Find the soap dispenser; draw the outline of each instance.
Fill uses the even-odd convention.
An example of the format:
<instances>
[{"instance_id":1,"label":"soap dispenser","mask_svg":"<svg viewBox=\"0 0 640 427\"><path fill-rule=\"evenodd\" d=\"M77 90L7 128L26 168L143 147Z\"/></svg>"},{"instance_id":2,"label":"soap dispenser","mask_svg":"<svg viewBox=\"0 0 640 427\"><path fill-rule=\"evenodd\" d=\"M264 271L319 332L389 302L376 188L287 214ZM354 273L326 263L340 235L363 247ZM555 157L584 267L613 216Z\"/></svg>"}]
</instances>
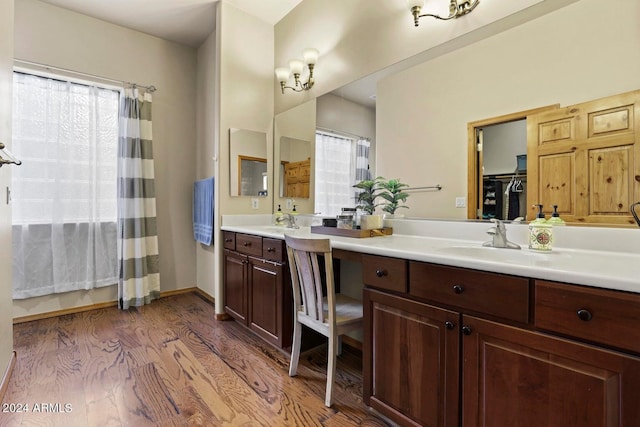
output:
<instances>
[{"instance_id":1,"label":"soap dispenser","mask_svg":"<svg viewBox=\"0 0 640 427\"><path fill-rule=\"evenodd\" d=\"M552 243L552 227L545 218L543 210L543 205L539 204L535 205L538 209L538 213L536 219L530 222L529 227L529 249L533 250L546 252L551 251Z\"/></svg>"},{"instance_id":2,"label":"soap dispenser","mask_svg":"<svg viewBox=\"0 0 640 427\"><path fill-rule=\"evenodd\" d=\"M562 226L566 225L565 221L561 218L557 210L558 206L559 205L552 205L553 209L553 211L551 217L547 221L549 225L556 226Z\"/></svg>"}]
</instances>

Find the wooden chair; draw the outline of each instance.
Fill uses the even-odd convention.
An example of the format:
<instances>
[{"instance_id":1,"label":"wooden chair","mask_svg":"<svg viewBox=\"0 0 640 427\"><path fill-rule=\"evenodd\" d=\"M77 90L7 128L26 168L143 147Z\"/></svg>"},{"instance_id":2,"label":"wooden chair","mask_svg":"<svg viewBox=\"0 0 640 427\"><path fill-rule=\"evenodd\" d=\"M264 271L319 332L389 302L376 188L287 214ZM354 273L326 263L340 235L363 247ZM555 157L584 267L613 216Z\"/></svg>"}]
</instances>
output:
<instances>
[{"instance_id":1,"label":"wooden chair","mask_svg":"<svg viewBox=\"0 0 640 427\"><path fill-rule=\"evenodd\" d=\"M331 408L333 401L333 388L336 365L336 357L339 352L339 344L340 336L350 331L356 330L362 327L362 302L335 292L332 257L332 253L329 239L298 238L285 234L285 238L290 269L294 300L294 332L289 372L290 376L296 376L300 352L302 324L322 334L328 338L328 360L325 405ZM324 255L324 265L326 274L322 274L319 259L320 255ZM323 298L323 277L327 296Z\"/></svg>"}]
</instances>

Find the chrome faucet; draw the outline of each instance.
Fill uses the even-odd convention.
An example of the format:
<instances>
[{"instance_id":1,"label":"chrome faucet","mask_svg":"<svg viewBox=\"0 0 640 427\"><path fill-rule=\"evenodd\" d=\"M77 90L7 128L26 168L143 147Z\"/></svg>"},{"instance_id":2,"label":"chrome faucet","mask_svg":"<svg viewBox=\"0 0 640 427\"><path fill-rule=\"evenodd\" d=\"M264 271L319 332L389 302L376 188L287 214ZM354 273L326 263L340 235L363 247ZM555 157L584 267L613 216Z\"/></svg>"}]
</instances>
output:
<instances>
[{"instance_id":1,"label":"chrome faucet","mask_svg":"<svg viewBox=\"0 0 640 427\"><path fill-rule=\"evenodd\" d=\"M510 242L507 238L507 231L504 222L498 219L493 218L490 220L496 224L492 227L486 233L492 236L492 240L483 243L483 246L493 247L498 248L521 249L520 245ZM523 218L517 218L512 222L520 222Z\"/></svg>"},{"instance_id":2,"label":"chrome faucet","mask_svg":"<svg viewBox=\"0 0 640 427\"><path fill-rule=\"evenodd\" d=\"M276 219L276 223L280 223L285 222L287 228L297 229L300 227L296 224L295 217L295 216L289 213L284 213Z\"/></svg>"}]
</instances>

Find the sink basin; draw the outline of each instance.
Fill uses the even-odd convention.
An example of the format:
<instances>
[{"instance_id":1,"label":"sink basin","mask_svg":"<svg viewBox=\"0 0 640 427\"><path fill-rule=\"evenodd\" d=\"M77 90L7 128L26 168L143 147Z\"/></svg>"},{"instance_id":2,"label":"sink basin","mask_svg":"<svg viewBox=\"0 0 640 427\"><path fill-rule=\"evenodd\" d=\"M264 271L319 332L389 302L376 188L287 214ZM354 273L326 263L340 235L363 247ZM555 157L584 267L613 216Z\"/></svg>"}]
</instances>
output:
<instances>
[{"instance_id":1,"label":"sink basin","mask_svg":"<svg viewBox=\"0 0 640 427\"><path fill-rule=\"evenodd\" d=\"M523 263L527 264L538 261L549 260L563 255L558 253L552 252L547 253L531 251L527 249L515 249L499 248L470 245L459 245L457 246L449 246L436 249L436 251L454 256L469 257L483 260L508 263Z\"/></svg>"}]
</instances>

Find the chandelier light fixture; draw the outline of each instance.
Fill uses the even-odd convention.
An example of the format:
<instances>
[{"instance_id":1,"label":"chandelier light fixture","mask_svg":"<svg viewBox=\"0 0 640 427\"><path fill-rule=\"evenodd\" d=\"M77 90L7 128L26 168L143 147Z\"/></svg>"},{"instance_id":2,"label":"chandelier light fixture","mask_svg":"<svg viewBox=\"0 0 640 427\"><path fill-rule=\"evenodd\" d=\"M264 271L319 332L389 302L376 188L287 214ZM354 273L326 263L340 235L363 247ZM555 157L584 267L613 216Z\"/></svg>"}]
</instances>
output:
<instances>
[{"instance_id":1,"label":"chandelier light fixture","mask_svg":"<svg viewBox=\"0 0 640 427\"><path fill-rule=\"evenodd\" d=\"M318 59L319 51L313 48L308 48L303 51L303 60L295 59L289 61L289 68L283 67L276 68L275 71L276 76L281 86L282 93L284 94L285 89L290 89L296 92L306 91L312 88L314 84L313 70ZM307 80L304 83L300 78L303 72L305 65L306 65L309 71ZM292 75L294 79L293 86L288 86L287 82Z\"/></svg>"},{"instance_id":2,"label":"chandelier light fixture","mask_svg":"<svg viewBox=\"0 0 640 427\"><path fill-rule=\"evenodd\" d=\"M1 141L0 143L0 167L2 167L2 165L9 164L21 165L22 162L13 156L13 154L9 152L9 151Z\"/></svg>"},{"instance_id":3,"label":"chandelier light fixture","mask_svg":"<svg viewBox=\"0 0 640 427\"><path fill-rule=\"evenodd\" d=\"M433 14L421 14L422 9L424 4L424 0L407 0L407 5L414 19L414 23L417 28L419 25L419 19L423 17L430 17L442 20L448 20L460 17L469 13L479 4L479 0L450 0L449 15L445 17Z\"/></svg>"}]
</instances>

